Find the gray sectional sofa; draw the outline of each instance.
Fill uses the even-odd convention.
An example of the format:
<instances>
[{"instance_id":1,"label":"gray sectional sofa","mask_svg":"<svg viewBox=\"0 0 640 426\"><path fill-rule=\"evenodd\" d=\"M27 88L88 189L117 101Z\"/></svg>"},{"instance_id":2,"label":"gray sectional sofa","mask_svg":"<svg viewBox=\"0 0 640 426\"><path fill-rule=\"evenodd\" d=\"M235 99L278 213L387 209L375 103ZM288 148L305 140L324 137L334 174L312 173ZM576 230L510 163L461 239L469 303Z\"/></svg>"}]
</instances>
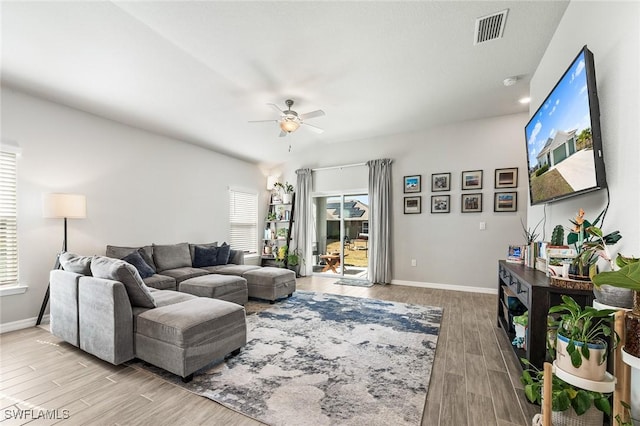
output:
<instances>
[{"instance_id":1,"label":"gray sectional sofa","mask_svg":"<svg viewBox=\"0 0 640 426\"><path fill-rule=\"evenodd\" d=\"M246 342L246 326L244 304L249 296L266 299L273 303L276 299L291 295L295 290L295 274L290 270L244 265L243 252L235 252L225 245L218 247L216 243L196 245L183 244L130 247L107 246L106 256L86 257L63 253L60 258L63 270L50 271L50 299L51 333L104 360L116 365L134 358L141 359L180 376L186 381L191 379L194 372L213 361L238 352ZM218 251L224 255L222 261L217 257Z\"/></svg>"}]
</instances>

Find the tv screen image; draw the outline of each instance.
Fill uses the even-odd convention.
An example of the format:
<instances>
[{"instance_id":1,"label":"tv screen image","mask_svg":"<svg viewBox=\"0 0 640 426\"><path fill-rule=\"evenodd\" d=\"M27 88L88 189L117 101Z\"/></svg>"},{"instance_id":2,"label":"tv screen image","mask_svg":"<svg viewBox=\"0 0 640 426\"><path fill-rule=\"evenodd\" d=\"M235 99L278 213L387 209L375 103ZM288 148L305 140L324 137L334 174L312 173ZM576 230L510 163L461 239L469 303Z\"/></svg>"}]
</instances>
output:
<instances>
[{"instance_id":1,"label":"tv screen image","mask_svg":"<svg viewBox=\"0 0 640 426\"><path fill-rule=\"evenodd\" d=\"M525 127L529 182L531 204L538 204L557 200L599 189L606 186L599 118L599 110L596 87L593 55L585 46L578 55Z\"/></svg>"}]
</instances>

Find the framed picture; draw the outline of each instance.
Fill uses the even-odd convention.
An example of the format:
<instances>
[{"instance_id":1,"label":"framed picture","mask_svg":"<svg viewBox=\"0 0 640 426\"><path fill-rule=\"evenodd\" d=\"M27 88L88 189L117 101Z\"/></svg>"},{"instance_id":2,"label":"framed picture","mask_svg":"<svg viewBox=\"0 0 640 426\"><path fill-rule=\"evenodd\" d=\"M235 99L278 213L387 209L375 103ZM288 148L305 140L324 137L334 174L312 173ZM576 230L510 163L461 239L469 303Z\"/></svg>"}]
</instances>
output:
<instances>
[{"instance_id":1,"label":"framed picture","mask_svg":"<svg viewBox=\"0 0 640 426\"><path fill-rule=\"evenodd\" d=\"M494 212L513 212L517 211L517 192L496 192L494 196Z\"/></svg>"},{"instance_id":2,"label":"framed picture","mask_svg":"<svg viewBox=\"0 0 640 426\"><path fill-rule=\"evenodd\" d=\"M415 175L411 176L404 176L404 193L417 193L421 192L421 175Z\"/></svg>"},{"instance_id":3,"label":"framed picture","mask_svg":"<svg viewBox=\"0 0 640 426\"><path fill-rule=\"evenodd\" d=\"M450 195L435 195L431 197L431 213L450 213Z\"/></svg>"},{"instance_id":4,"label":"framed picture","mask_svg":"<svg viewBox=\"0 0 640 426\"><path fill-rule=\"evenodd\" d=\"M495 189L504 188L516 188L518 180L518 168L505 168L501 169L495 169Z\"/></svg>"},{"instance_id":5,"label":"framed picture","mask_svg":"<svg viewBox=\"0 0 640 426\"><path fill-rule=\"evenodd\" d=\"M421 213L421 196L414 196L410 197L404 197L404 214L417 214Z\"/></svg>"},{"instance_id":6,"label":"framed picture","mask_svg":"<svg viewBox=\"0 0 640 426\"><path fill-rule=\"evenodd\" d=\"M450 181L451 173L438 173L436 174L432 174L432 183L431 187L432 192L443 191L450 191Z\"/></svg>"},{"instance_id":7,"label":"framed picture","mask_svg":"<svg viewBox=\"0 0 640 426\"><path fill-rule=\"evenodd\" d=\"M471 171L462 171L462 190L482 189L482 184L483 170L475 170Z\"/></svg>"},{"instance_id":8,"label":"framed picture","mask_svg":"<svg viewBox=\"0 0 640 426\"><path fill-rule=\"evenodd\" d=\"M470 194L462 194L461 203L461 213L478 212L482 212L482 193L474 193Z\"/></svg>"}]
</instances>

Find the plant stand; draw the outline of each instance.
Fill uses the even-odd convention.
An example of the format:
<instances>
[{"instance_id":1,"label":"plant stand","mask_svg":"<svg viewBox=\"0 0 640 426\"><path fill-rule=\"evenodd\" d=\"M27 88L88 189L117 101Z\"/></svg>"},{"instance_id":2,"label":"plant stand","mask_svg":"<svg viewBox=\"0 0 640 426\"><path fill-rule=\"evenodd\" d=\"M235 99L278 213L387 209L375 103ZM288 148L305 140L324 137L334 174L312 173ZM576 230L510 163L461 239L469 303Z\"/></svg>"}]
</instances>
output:
<instances>
[{"instance_id":1,"label":"plant stand","mask_svg":"<svg viewBox=\"0 0 640 426\"><path fill-rule=\"evenodd\" d=\"M544 362L544 369L542 407L542 422L541 426L552 426L552 375L554 374L563 381L586 390L604 393L613 393L612 419L617 415L624 415L623 407L619 401L629 401L630 390L629 367L622 362L623 355L622 350L624 342L624 318L625 314L622 310L615 313L615 321L614 326L621 339L620 345L615 350L613 362L614 374L606 373L603 381L594 381L581 378L566 372L556 366L556 362L552 363Z\"/></svg>"}]
</instances>

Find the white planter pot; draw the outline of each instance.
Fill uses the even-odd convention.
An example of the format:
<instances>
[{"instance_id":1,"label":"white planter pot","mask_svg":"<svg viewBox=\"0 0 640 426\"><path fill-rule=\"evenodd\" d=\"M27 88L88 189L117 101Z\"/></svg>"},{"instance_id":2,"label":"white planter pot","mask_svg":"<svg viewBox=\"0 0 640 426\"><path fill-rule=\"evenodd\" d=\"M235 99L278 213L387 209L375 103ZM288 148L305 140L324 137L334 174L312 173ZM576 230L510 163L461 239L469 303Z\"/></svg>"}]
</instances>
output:
<instances>
[{"instance_id":1,"label":"white planter pot","mask_svg":"<svg viewBox=\"0 0 640 426\"><path fill-rule=\"evenodd\" d=\"M282 203L285 204L290 204L292 199L292 194L286 193L284 194L282 194Z\"/></svg>"},{"instance_id":2,"label":"white planter pot","mask_svg":"<svg viewBox=\"0 0 640 426\"><path fill-rule=\"evenodd\" d=\"M575 413L572 407L567 410L561 412L555 411L552 412L552 422L553 426L601 426L603 423L603 412L600 411L593 406L592 406L583 415L579 416Z\"/></svg>"},{"instance_id":3,"label":"white planter pot","mask_svg":"<svg viewBox=\"0 0 640 426\"><path fill-rule=\"evenodd\" d=\"M556 366L566 372L585 379L599 381L604 379L606 371L606 360L605 356L607 351L606 343L596 344L588 344L589 350L589 359L582 357L582 364L578 369L572 365L570 356L567 350L569 339L558 334L556 344ZM577 350L581 350L582 342L574 342Z\"/></svg>"}]
</instances>

